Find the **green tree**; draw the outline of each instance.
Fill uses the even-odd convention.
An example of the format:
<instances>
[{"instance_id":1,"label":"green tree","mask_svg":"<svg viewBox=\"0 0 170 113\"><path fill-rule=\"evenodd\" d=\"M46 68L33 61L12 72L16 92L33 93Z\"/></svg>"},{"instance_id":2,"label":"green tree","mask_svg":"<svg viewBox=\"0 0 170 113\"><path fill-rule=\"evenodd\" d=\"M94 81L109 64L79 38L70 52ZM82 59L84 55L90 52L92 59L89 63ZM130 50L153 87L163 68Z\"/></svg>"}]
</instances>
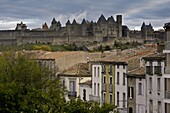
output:
<instances>
[{"instance_id":1,"label":"green tree","mask_svg":"<svg viewBox=\"0 0 170 113\"><path fill-rule=\"evenodd\" d=\"M110 113L108 112L113 111L114 107L115 108L113 104L109 104L105 103L101 106L96 102L88 102L84 101L79 98L75 99L70 100L72 101L67 102L66 106L65 107L65 113Z\"/></svg>"},{"instance_id":2,"label":"green tree","mask_svg":"<svg viewBox=\"0 0 170 113\"><path fill-rule=\"evenodd\" d=\"M62 112L64 108L65 101L64 98L64 94L65 92L61 86L58 78L56 78L48 68L40 67L35 61L30 59L31 58L21 52L5 52L0 55L0 112L4 113L27 112L32 112L30 113L39 112L46 112L44 113L51 112L51 113L58 112Z\"/></svg>"}]
</instances>

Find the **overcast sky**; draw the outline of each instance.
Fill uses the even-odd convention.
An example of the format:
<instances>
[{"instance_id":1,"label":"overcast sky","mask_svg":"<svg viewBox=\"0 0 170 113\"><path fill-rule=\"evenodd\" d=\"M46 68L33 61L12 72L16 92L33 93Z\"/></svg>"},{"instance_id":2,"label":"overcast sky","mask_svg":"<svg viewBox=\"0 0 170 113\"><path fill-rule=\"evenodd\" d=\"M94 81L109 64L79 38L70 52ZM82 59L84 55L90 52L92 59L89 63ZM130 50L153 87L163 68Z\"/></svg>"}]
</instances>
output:
<instances>
[{"instance_id":1,"label":"overcast sky","mask_svg":"<svg viewBox=\"0 0 170 113\"><path fill-rule=\"evenodd\" d=\"M49 27L53 17L55 17L57 21L61 22L64 27L66 25L65 24L68 19L72 22L73 19L76 19L77 22L81 22L83 18L84 18L90 21L97 21L97 20L100 16L102 13L107 19L110 15L111 16L115 17L118 13L123 15L123 24L128 26L131 30L135 29L139 29L142 24L143 21L147 24L151 23L155 29L159 29L163 27L164 23L169 22L170 22L170 0L0 0L0 29L15 29L17 23L18 23L22 21L27 24L28 28L30 29L34 28L38 28L42 26L42 24L46 22Z\"/></svg>"}]
</instances>

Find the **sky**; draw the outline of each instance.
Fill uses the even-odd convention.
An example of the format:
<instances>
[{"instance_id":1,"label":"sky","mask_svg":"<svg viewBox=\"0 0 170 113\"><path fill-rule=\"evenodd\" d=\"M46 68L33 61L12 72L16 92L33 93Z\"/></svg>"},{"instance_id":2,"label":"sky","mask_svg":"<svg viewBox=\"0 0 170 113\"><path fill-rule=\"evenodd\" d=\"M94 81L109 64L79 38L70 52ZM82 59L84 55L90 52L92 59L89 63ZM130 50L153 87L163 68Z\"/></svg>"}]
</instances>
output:
<instances>
[{"instance_id":1,"label":"sky","mask_svg":"<svg viewBox=\"0 0 170 113\"><path fill-rule=\"evenodd\" d=\"M74 18L79 23L81 23L84 18L87 20L92 21L97 21L101 14L103 14L104 15L106 19L111 16L113 16L116 21L116 15L122 15L123 17L123 25L127 25L131 30L139 30L143 22L147 24L151 23L153 25L154 29L163 29L164 22L165 23L170 22L170 9L169 4L170 6L170 0L0 0L0 30L15 29L17 23L20 23L22 20L28 27L28 29L39 28L41 28L42 24L47 23L49 27L50 26L52 19L55 18L56 20L61 22L62 26L64 26L68 19L72 22Z\"/></svg>"}]
</instances>

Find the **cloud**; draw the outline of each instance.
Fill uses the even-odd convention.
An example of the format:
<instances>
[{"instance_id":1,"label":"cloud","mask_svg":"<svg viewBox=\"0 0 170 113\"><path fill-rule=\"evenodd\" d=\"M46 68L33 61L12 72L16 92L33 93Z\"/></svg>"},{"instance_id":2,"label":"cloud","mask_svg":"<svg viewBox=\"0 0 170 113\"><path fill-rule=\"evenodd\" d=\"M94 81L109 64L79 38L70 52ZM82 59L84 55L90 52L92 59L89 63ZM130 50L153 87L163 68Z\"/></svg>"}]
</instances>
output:
<instances>
[{"instance_id":1,"label":"cloud","mask_svg":"<svg viewBox=\"0 0 170 113\"><path fill-rule=\"evenodd\" d=\"M10 29L15 28L16 24L21 21L23 21L27 23L29 28L34 28L41 27L41 25L45 22L50 23L53 17L55 17L57 21L61 21L62 25L66 25L65 24L68 19L72 22L73 19L77 19L75 20L80 23L82 20L84 18L90 21L97 21L97 20L101 14L104 14L106 18L109 16L116 16L116 14L122 14L123 16L123 24L125 24L130 28L140 28L141 25L144 20L147 23L151 22L154 26L158 27L162 27L163 23L167 22L170 17L170 12L169 14L170 6L169 8L170 1L168 0L106 0L108 1L102 0L1 0L0 3L0 10L4 13L0 13L0 29L5 29L9 28Z\"/></svg>"}]
</instances>

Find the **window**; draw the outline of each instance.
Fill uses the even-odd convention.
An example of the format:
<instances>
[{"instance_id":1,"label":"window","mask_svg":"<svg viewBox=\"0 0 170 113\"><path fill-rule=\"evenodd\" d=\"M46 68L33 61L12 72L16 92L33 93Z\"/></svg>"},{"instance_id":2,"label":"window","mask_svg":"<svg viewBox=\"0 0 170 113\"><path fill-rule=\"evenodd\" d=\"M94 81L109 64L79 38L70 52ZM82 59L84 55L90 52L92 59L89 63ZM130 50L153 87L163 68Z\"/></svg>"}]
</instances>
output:
<instances>
[{"instance_id":1,"label":"window","mask_svg":"<svg viewBox=\"0 0 170 113\"><path fill-rule=\"evenodd\" d=\"M128 86L128 97L131 99L133 99L134 95L134 88L130 86L129 88Z\"/></svg>"},{"instance_id":2,"label":"window","mask_svg":"<svg viewBox=\"0 0 170 113\"><path fill-rule=\"evenodd\" d=\"M112 72L112 65L110 65L110 69L109 73L111 76Z\"/></svg>"},{"instance_id":3,"label":"window","mask_svg":"<svg viewBox=\"0 0 170 113\"><path fill-rule=\"evenodd\" d=\"M112 98L112 94L110 94L110 102L111 104L113 99Z\"/></svg>"},{"instance_id":4,"label":"window","mask_svg":"<svg viewBox=\"0 0 170 113\"><path fill-rule=\"evenodd\" d=\"M123 93L123 108L127 107L125 105L126 99L126 95L127 94Z\"/></svg>"},{"instance_id":5,"label":"window","mask_svg":"<svg viewBox=\"0 0 170 113\"><path fill-rule=\"evenodd\" d=\"M161 79L159 78L157 78L157 90L160 91L161 89L161 85L160 87L161 83Z\"/></svg>"},{"instance_id":6,"label":"window","mask_svg":"<svg viewBox=\"0 0 170 113\"><path fill-rule=\"evenodd\" d=\"M117 68L119 68L119 65L117 65Z\"/></svg>"},{"instance_id":7,"label":"window","mask_svg":"<svg viewBox=\"0 0 170 113\"><path fill-rule=\"evenodd\" d=\"M149 113L153 113L153 101L151 100L149 100Z\"/></svg>"},{"instance_id":8,"label":"window","mask_svg":"<svg viewBox=\"0 0 170 113\"><path fill-rule=\"evenodd\" d=\"M103 74L106 74L106 65L104 65L103 68Z\"/></svg>"},{"instance_id":9,"label":"window","mask_svg":"<svg viewBox=\"0 0 170 113\"><path fill-rule=\"evenodd\" d=\"M146 66L146 74L152 75L153 73L153 66Z\"/></svg>"},{"instance_id":10,"label":"window","mask_svg":"<svg viewBox=\"0 0 170 113\"><path fill-rule=\"evenodd\" d=\"M100 86L99 88L99 82L98 85L98 97L100 92L99 93L100 88L99 90Z\"/></svg>"},{"instance_id":11,"label":"window","mask_svg":"<svg viewBox=\"0 0 170 113\"><path fill-rule=\"evenodd\" d=\"M75 92L75 81L70 81L70 86L69 84L70 88L70 92Z\"/></svg>"},{"instance_id":12,"label":"window","mask_svg":"<svg viewBox=\"0 0 170 113\"><path fill-rule=\"evenodd\" d=\"M142 95L142 83L139 83L138 86L138 95Z\"/></svg>"},{"instance_id":13,"label":"window","mask_svg":"<svg viewBox=\"0 0 170 113\"><path fill-rule=\"evenodd\" d=\"M158 75L159 75L163 74L161 72L161 66L154 66L154 73Z\"/></svg>"},{"instance_id":14,"label":"window","mask_svg":"<svg viewBox=\"0 0 170 113\"><path fill-rule=\"evenodd\" d=\"M94 67L94 75L96 78L96 67Z\"/></svg>"},{"instance_id":15,"label":"window","mask_svg":"<svg viewBox=\"0 0 170 113\"><path fill-rule=\"evenodd\" d=\"M119 86L119 72L117 72L117 83Z\"/></svg>"},{"instance_id":16,"label":"window","mask_svg":"<svg viewBox=\"0 0 170 113\"><path fill-rule=\"evenodd\" d=\"M83 89L83 100L86 101L86 91L87 90Z\"/></svg>"},{"instance_id":17,"label":"window","mask_svg":"<svg viewBox=\"0 0 170 113\"><path fill-rule=\"evenodd\" d=\"M94 83L94 95L96 95L96 83Z\"/></svg>"},{"instance_id":18,"label":"window","mask_svg":"<svg viewBox=\"0 0 170 113\"><path fill-rule=\"evenodd\" d=\"M100 75L100 70L98 66L98 78Z\"/></svg>"},{"instance_id":19,"label":"window","mask_svg":"<svg viewBox=\"0 0 170 113\"><path fill-rule=\"evenodd\" d=\"M103 98L104 100L102 101L106 102L106 95L107 94L103 93Z\"/></svg>"},{"instance_id":20,"label":"window","mask_svg":"<svg viewBox=\"0 0 170 113\"><path fill-rule=\"evenodd\" d=\"M119 92L117 92L117 105L119 105Z\"/></svg>"},{"instance_id":21,"label":"window","mask_svg":"<svg viewBox=\"0 0 170 113\"><path fill-rule=\"evenodd\" d=\"M112 84L112 77L110 77L110 84Z\"/></svg>"},{"instance_id":22,"label":"window","mask_svg":"<svg viewBox=\"0 0 170 113\"><path fill-rule=\"evenodd\" d=\"M125 65L123 65L123 69L125 69Z\"/></svg>"},{"instance_id":23,"label":"window","mask_svg":"<svg viewBox=\"0 0 170 113\"><path fill-rule=\"evenodd\" d=\"M161 103L161 101L158 101L158 113L161 113L162 109L160 108L162 108Z\"/></svg>"},{"instance_id":24,"label":"window","mask_svg":"<svg viewBox=\"0 0 170 113\"><path fill-rule=\"evenodd\" d=\"M129 107L129 113L133 113L133 108L131 107Z\"/></svg>"},{"instance_id":25,"label":"window","mask_svg":"<svg viewBox=\"0 0 170 113\"><path fill-rule=\"evenodd\" d=\"M104 84L106 84L106 76L104 76L103 81Z\"/></svg>"},{"instance_id":26,"label":"window","mask_svg":"<svg viewBox=\"0 0 170 113\"><path fill-rule=\"evenodd\" d=\"M123 85L125 85L125 77L126 77L125 73L123 73Z\"/></svg>"},{"instance_id":27,"label":"window","mask_svg":"<svg viewBox=\"0 0 170 113\"><path fill-rule=\"evenodd\" d=\"M152 77L149 77L149 90L152 90Z\"/></svg>"}]
</instances>

